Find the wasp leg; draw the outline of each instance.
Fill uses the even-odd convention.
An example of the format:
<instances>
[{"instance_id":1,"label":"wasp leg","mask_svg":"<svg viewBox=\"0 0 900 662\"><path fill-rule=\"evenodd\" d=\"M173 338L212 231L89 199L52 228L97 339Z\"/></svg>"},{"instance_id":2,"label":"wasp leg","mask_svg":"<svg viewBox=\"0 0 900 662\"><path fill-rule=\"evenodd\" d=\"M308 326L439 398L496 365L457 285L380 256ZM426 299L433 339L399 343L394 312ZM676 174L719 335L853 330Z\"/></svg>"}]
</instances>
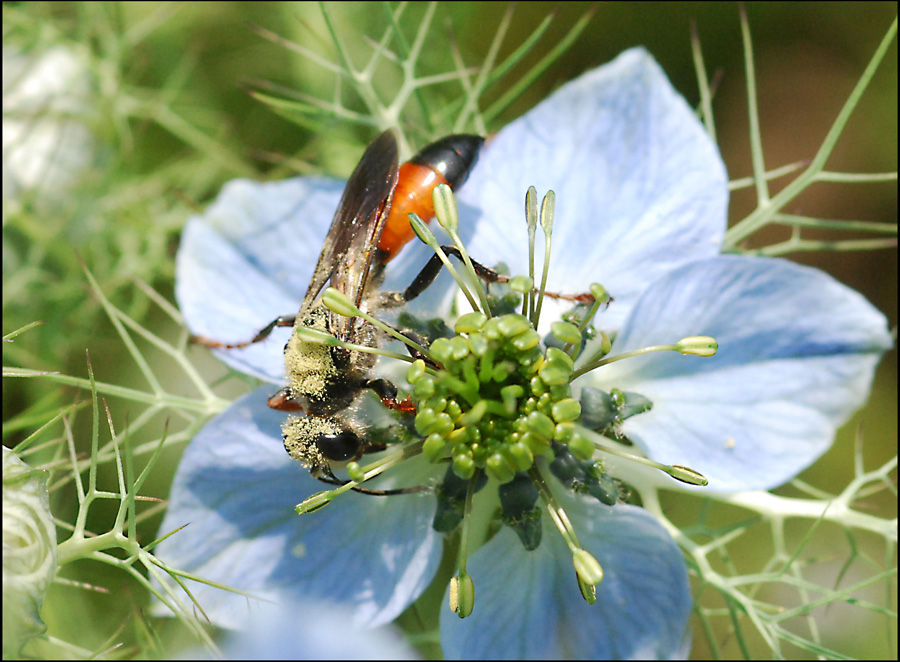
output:
<instances>
[{"instance_id":1,"label":"wasp leg","mask_svg":"<svg viewBox=\"0 0 900 662\"><path fill-rule=\"evenodd\" d=\"M400 488L385 490L376 490L355 486L350 489L363 494L377 496L390 496L415 493L425 491L431 488L427 486L421 485L416 487ZM316 475L317 479L329 485L338 486L346 485L349 481L342 481L332 474L329 469L329 475Z\"/></svg>"},{"instance_id":2,"label":"wasp leg","mask_svg":"<svg viewBox=\"0 0 900 662\"><path fill-rule=\"evenodd\" d=\"M210 348L218 348L231 349L242 348L261 341L268 337L274 328L279 327L289 327L295 324L296 315L278 317L257 333L251 340L238 343L224 343L204 336L192 335L189 340L192 342L202 344Z\"/></svg>"},{"instance_id":3,"label":"wasp leg","mask_svg":"<svg viewBox=\"0 0 900 662\"><path fill-rule=\"evenodd\" d=\"M428 490L432 488L424 485L413 487L384 490L375 490L356 486L350 489L354 491L364 494L376 496L390 496L416 493Z\"/></svg>"},{"instance_id":4,"label":"wasp leg","mask_svg":"<svg viewBox=\"0 0 900 662\"><path fill-rule=\"evenodd\" d=\"M410 285L400 296L402 302L408 302L419 296L435 279L441 271L443 264L439 256L434 254L429 260ZM510 278L472 259L472 265L476 274L487 283L508 283ZM572 295L545 291L544 295L553 298L571 301L582 304L591 305L594 301L594 297L589 293L584 293ZM440 246L447 255L452 255L462 262L462 254L456 246Z\"/></svg>"},{"instance_id":5,"label":"wasp leg","mask_svg":"<svg viewBox=\"0 0 900 662\"><path fill-rule=\"evenodd\" d=\"M382 378L375 378L367 380L363 383L362 387L373 391L380 399L382 403L386 408L403 413L410 413L415 412L416 406L409 397L401 401L397 399L398 392L396 386L391 382ZM384 450L375 448L375 450Z\"/></svg>"}]
</instances>

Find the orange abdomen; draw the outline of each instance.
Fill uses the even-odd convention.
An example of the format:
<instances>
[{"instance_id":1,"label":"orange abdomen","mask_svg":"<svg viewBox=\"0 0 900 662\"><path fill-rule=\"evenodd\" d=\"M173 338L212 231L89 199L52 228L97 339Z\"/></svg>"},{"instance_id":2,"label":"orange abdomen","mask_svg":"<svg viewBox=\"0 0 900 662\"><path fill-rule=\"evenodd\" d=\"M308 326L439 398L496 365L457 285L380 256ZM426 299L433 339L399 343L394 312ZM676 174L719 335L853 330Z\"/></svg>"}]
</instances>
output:
<instances>
[{"instance_id":1,"label":"orange abdomen","mask_svg":"<svg viewBox=\"0 0 900 662\"><path fill-rule=\"evenodd\" d=\"M389 215L379 242L379 248L387 254L385 262L393 258L406 243L413 239L415 235L409 223L409 214L414 213L427 223L434 217L432 191L439 184L448 182L444 177L429 166L408 162L399 167L398 182L395 189Z\"/></svg>"}]
</instances>

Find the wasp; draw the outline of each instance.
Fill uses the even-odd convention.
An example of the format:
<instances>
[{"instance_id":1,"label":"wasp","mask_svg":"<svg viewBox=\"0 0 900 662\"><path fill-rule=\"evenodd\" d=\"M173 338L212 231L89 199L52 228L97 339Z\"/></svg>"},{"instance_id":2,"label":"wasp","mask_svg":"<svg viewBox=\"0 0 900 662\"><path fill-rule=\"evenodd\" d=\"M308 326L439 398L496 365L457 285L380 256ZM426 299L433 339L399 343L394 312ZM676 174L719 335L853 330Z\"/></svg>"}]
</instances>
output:
<instances>
[{"instance_id":1,"label":"wasp","mask_svg":"<svg viewBox=\"0 0 900 662\"><path fill-rule=\"evenodd\" d=\"M320 293L328 284L349 297L363 311L378 305L376 292L386 265L414 235L408 219L411 212L428 221L434 214L432 192L440 182L455 188L463 183L474 165L484 139L474 135L451 135L425 147L408 162L398 167L398 145L392 130L383 132L368 146L347 182L298 314L277 317L248 342L227 345L200 336L193 339L210 347L239 348L265 339L274 328L286 326L316 328L354 345L373 347L380 341L375 329L361 318L340 316L321 304ZM284 445L288 453L307 467L313 477L331 484L345 484L333 474L330 463L358 459L362 454L385 448L367 440L360 426L345 410L354 406L366 390L372 390L386 406L406 412L412 405L396 401L397 389L387 380L370 377L376 358L372 354L305 342L294 331L283 349L288 384L267 400L270 408L305 414L290 416L283 426ZM431 261L406 291L394 298L395 304L411 300L427 287L439 271ZM402 493L410 490L368 490L356 487L357 491L378 494Z\"/></svg>"}]
</instances>

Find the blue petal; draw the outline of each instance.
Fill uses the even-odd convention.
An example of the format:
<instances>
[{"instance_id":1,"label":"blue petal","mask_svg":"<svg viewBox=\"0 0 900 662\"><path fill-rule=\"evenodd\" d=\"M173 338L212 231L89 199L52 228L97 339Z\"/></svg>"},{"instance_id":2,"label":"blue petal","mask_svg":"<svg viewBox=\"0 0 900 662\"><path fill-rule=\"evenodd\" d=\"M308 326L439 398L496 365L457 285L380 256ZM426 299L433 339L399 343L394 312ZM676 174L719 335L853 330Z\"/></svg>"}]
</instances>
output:
<instances>
[{"instance_id":1,"label":"blue petal","mask_svg":"<svg viewBox=\"0 0 900 662\"><path fill-rule=\"evenodd\" d=\"M279 604L263 603L250 616L241 632L228 634L220 644L225 660L271 660L298 659L313 660L402 659L406 660L419 659L398 633L388 627L377 629L361 629L350 626L354 615L349 609L308 602L298 603L288 599L280 599ZM198 651L192 651L193 655L183 659L196 659Z\"/></svg>"},{"instance_id":2,"label":"blue petal","mask_svg":"<svg viewBox=\"0 0 900 662\"><path fill-rule=\"evenodd\" d=\"M265 184L235 179L225 186L214 204L203 214L189 219L182 236L176 263L176 298L189 329L195 334L230 343L248 341L261 329L278 316L296 314L306 290L343 187L341 182L317 178L296 178ZM215 351L220 359L240 371L274 382L282 381L284 371L282 349L289 334L289 328L275 330L268 340L240 350Z\"/></svg>"},{"instance_id":3,"label":"blue petal","mask_svg":"<svg viewBox=\"0 0 900 662\"><path fill-rule=\"evenodd\" d=\"M527 553L514 533L507 526L468 560L467 568L474 581L476 597L473 615L461 620L447 609L441 615L441 636L447 659L666 659L684 656L686 626L692 605L684 560L678 548L663 527L643 509L622 504L609 508L589 499L565 500L565 506L582 545L604 568L604 579L597 587L596 604L588 605L580 595L569 549L545 517L543 541L538 549Z\"/></svg>"},{"instance_id":4,"label":"blue petal","mask_svg":"<svg viewBox=\"0 0 900 662\"><path fill-rule=\"evenodd\" d=\"M567 84L489 141L459 198L470 207L461 214L461 233L473 258L492 264L503 259L515 274L527 274L527 238L524 220L524 197L528 185L536 186L541 197L550 188L557 194L549 290L584 292L592 281L601 282L616 299L604 317L604 325L618 326L645 287L656 279L693 260L717 254L726 225L728 196L726 171L715 146L686 102L678 95L652 57L640 48L625 52L609 64L589 72ZM538 254L543 254L540 232Z\"/></svg>"},{"instance_id":5,"label":"blue petal","mask_svg":"<svg viewBox=\"0 0 900 662\"><path fill-rule=\"evenodd\" d=\"M659 281L646 291L613 346L613 354L651 345L671 343L689 335L710 335L717 339L720 351L712 358L657 353L612 364L595 372L593 378L602 384L640 392L654 402L654 410L627 420L623 429L653 460L689 465L709 478L711 490L767 489L784 483L818 458L831 445L836 429L866 400L875 366L892 343L884 316L859 294L817 270L776 259L725 256L688 265Z\"/></svg>"},{"instance_id":6,"label":"blue petal","mask_svg":"<svg viewBox=\"0 0 900 662\"><path fill-rule=\"evenodd\" d=\"M280 425L285 415L265 407L269 386L240 399L198 433L186 450L175 477L168 510L160 531L167 533L185 524L189 525L159 545L158 556L172 566L271 600L282 594L294 600L318 600L347 605L354 611L355 626L373 626L390 622L418 596L432 578L441 554L440 540L431 527L435 499L419 494L383 498L347 492L322 510L300 516L293 511L296 503L324 487L286 454L280 442ZM237 628L248 615L248 599L201 584L190 588L215 624Z\"/></svg>"}]
</instances>

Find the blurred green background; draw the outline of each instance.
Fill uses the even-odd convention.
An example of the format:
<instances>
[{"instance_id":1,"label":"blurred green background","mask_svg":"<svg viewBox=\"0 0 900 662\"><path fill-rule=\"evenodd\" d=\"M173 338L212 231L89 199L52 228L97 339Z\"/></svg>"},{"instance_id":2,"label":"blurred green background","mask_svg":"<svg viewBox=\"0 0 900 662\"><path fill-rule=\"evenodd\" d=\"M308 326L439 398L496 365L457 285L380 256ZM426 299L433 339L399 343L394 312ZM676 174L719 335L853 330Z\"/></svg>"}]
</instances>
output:
<instances>
[{"instance_id":1,"label":"blurred green background","mask_svg":"<svg viewBox=\"0 0 900 662\"><path fill-rule=\"evenodd\" d=\"M101 382L147 388L95 297L90 293L79 260L83 260L110 299L146 327L175 344L186 333L134 284L139 278L173 302L174 255L185 218L212 202L223 183L238 176L265 179L312 173L347 176L361 148L377 132L337 120L294 124L246 93L261 80L328 97L333 87L333 75L253 30L258 25L333 60L334 54L319 5L304 3L4 3L4 170L8 166L7 122L29 123L42 109L15 107L10 99L21 93L21 80L7 75L7 58L36 56L63 45L84 65L83 85L89 104L65 109L66 118L87 127L91 151L65 186L8 189L4 174L3 251L3 333L37 320L46 322L4 345L4 365L84 376L86 348ZM759 108L768 169L812 157L896 15L896 3L760 3L746 5L754 42ZM709 75L722 74L713 100L720 145L732 179L751 174L746 93L738 5L730 3L628 3L602 4L574 45L487 128L494 132L568 80L637 44L647 47L691 105L700 101L690 44L691 23L696 22ZM106 568L81 562L62 571L68 579L103 586L127 601L69 586L54 586L44 612L52 634L93 650L125 622L124 641L142 641L135 622L145 600L139 588ZM829 162L829 170L866 173L897 170L897 53L895 40ZM837 492L852 478L854 438L861 423L867 467L878 466L897 452L897 352L892 350L880 364L870 404L853 419L825 458L801 477L823 488ZM478 67L509 7L499 3L452 3L438 7L421 69L424 73L451 70L450 30L466 65ZM864 295L897 325L897 260L894 248L877 251L796 255L790 258L821 268ZM808 189L786 212L812 216L897 223L897 182L852 185L820 184ZM15 445L66 406L87 396L40 379L5 379L3 391L4 445ZM546 35L519 68L522 72L545 55L587 11L583 3L536 3L516 5L499 57L510 54L551 11L557 14ZM341 37L365 53L371 46L358 35L380 38L387 24L383 5L343 3L327 7ZM845 621L830 644L858 657L892 656L881 636L861 637L858 624ZM167 389L190 391L161 356L148 348L148 356ZM180 445L144 492L165 499ZM113 419L120 431L142 411L135 402L110 398ZM70 522L77 508L69 486L53 492L54 514ZM743 218L756 204L753 190L734 194L731 220ZM88 448L90 415L80 414L73 429L79 450ZM896 499L876 494L871 503L874 514L896 517ZM201 349L188 352L214 380L224 370ZM141 430L138 441L158 438L166 422L163 418ZM147 542L157 535L158 516L145 519L139 530ZM404 17L413 27L428 8L415 2ZM456 86L435 86L434 98L450 103ZM500 98L517 71L488 93L485 102ZM786 238L775 232L755 238L755 246ZM708 655L701 636L695 636L697 658ZM50 459L50 450L27 458L34 465ZM96 509L97 530L113 510ZM42 440L58 439L63 429L56 424ZM89 626L101 613L109 628ZM233 395L243 390L233 384L222 395Z\"/></svg>"}]
</instances>

